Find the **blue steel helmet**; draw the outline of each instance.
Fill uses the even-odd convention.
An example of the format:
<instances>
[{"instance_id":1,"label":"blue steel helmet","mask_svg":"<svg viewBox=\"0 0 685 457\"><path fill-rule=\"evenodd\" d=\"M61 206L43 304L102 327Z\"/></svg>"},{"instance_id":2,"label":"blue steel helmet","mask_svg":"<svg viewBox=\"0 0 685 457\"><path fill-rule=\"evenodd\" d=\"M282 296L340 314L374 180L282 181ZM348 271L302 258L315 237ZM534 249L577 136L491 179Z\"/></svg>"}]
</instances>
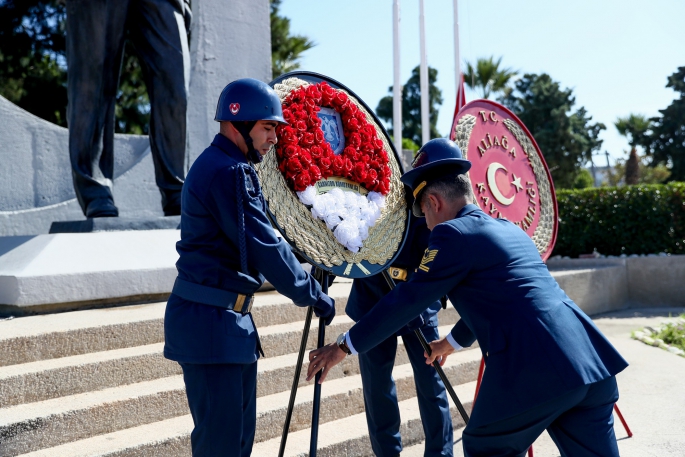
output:
<instances>
[{"instance_id":1,"label":"blue steel helmet","mask_svg":"<svg viewBox=\"0 0 685 457\"><path fill-rule=\"evenodd\" d=\"M401 177L401 181L411 188L414 198L412 211L418 218L423 216L420 206L420 193L427 185L436 180L451 175L467 173L471 167L471 162L463 158L463 154L457 144L447 138L438 138L426 142L419 150L412 164L412 170L408 171Z\"/></svg>"},{"instance_id":2,"label":"blue steel helmet","mask_svg":"<svg viewBox=\"0 0 685 457\"><path fill-rule=\"evenodd\" d=\"M244 78L232 82L224 88L219 98L216 111L215 121L249 121L270 120L285 124L287 123L283 117L281 102L274 89L264 82L250 78Z\"/></svg>"},{"instance_id":3,"label":"blue steel helmet","mask_svg":"<svg viewBox=\"0 0 685 457\"><path fill-rule=\"evenodd\" d=\"M260 163L263 159L260 153L254 149L250 132L258 121L264 120L287 124L283 116L281 102L275 91L268 84L252 78L244 78L232 82L225 87L220 95L215 116L215 121L231 121L245 141L248 149L247 158L253 163Z\"/></svg>"}]
</instances>

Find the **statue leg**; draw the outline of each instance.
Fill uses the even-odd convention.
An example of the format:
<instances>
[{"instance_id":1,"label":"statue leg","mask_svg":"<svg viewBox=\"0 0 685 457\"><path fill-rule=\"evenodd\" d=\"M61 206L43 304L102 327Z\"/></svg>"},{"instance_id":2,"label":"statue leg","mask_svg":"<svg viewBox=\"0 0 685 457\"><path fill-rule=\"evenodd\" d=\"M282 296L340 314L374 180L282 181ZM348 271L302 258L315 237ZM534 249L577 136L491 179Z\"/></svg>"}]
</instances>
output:
<instances>
[{"instance_id":1,"label":"statue leg","mask_svg":"<svg viewBox=\"0 0 685 457\"><path fill-rule=\"evenodd\" d=\"M68 109L69 147L73 181L76 195L85 215L89 217L116 216L118 212L112 199L114 111L118 81L125 38L125 29L128 1L94 0L83 1L67 0Z\"/></svg>"},{"instance_id":2,"label":"statue leg","mask_svg":"<svg viewBox=\"0 0 685 457\"><path fill-rule=\"evenodd\" d=\"M150 131L150 143L155 167L156 181L162 196L162 205L166 216L180 214L180 194L187 170L186 137L186 119L190 64L187 36L182 12L177 4L168 0L137 0L131 7L129 28L132 41L139 55L145 78L151 105Z\"/></svg>"}]
</instances>

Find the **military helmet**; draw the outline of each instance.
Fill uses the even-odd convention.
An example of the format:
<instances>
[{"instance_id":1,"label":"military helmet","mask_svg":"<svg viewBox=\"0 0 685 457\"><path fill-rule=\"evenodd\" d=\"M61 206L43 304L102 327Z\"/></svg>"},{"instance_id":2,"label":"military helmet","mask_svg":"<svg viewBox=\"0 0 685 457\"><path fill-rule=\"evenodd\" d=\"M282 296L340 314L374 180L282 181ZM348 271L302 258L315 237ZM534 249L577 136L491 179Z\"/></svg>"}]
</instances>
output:
<instances>
[{"instance_id":1,"label":"military helmet","mask_svg":"<svg viewBox=\"0 0 685 457\"><path fill-rule=\"evenodd\" d=\"M419 217L423 216L420 206L420 195L423 189L430 183L446 176L466 173L471 167L471 162L463 158L462 152L455 142L445 138L438 138L426 142L419 150L412 164L412 170L408 171L401 177L401 181L411 188L414 198L412 212Z\"/></svg>"},{"instance_id":2,"label":"military helmet","mask_svg":"<svg viewBox=\"0 0 685 457\"><path fill-rule=\"evenodd\" d=\"M251 78L244 78L232 82L224 88L219 98L214 121L250 121L269 120L281 123L287 123L283 117L281 102L277 94L267 83Z\"/></svg>"}]
</instances>

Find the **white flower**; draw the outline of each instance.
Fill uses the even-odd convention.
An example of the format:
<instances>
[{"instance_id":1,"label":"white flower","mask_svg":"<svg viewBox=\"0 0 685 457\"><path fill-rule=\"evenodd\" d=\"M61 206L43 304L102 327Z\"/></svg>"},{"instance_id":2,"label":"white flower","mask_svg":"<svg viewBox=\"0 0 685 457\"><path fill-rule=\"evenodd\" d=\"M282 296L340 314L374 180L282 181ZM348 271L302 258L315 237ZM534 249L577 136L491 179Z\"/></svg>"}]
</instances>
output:
<instances>
[{"instance_id":1,"label":"white flower","mask_svg":"<svg viewBox=\"0 0 685 457\"><path fill-rule=\"evenodd\" d=\"M315 186L308 186L305 190L297 193L299 198L302 203L308 206L312 206L317 196L317 194Z\"/></svg>"},{"instance_id":2,"label":"white flower","mask_svg":"<svg viewBox=\"0 0 685 457\"><path fill-rule=\"evenodd\" d=\"M347 247L351 252L358 252L359 248L361 248L363 243L360 237L358 227L355 221L349 219L341 222L334 230L334 235L339 242Z\"/></svg>"}]
</instances>

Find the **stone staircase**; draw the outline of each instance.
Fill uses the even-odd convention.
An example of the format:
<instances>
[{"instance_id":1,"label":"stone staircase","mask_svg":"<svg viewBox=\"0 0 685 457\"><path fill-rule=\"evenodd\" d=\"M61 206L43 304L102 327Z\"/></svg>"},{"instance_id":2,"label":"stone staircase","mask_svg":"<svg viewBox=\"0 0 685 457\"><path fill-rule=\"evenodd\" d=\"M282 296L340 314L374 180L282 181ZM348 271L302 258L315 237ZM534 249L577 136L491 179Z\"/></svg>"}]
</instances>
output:
<instances>
[{"instance_id":1,"label":"stone staircase","mask_svg":"<svg viewBox=\"0 0 685 457\"><path fill-rule=\"evenodd\" d=\"M21 318L0 321L0 456L190 456L189 434L192 428L180 367L162 357L164 302ZM276 292L258 293L253 313L267 357L258 362L257 428L253 456L277 456L306 310L295 306ZM359 456L372 455L367 433L359 371L356 357L349 357L332 371L322 389L318 456ZM404 455L422 455L422 432L411 368L401 343L394 372L400 402ZM306 383L302 376L292 420L286 456L308 455L313 391L313 382ZM466 350L451 356L444 367L466 409L470 409L480 357L480 351ZM351 282L340 278L329 291L336 300L337 316L325 333L329 342L353 323L343 312ZM450 307L440 313L441 334L445 334L457 318L456 312ZM308 347L315 347L317 324L313 322ZM452 412L455 427L464 426L454 406Z\"/></svg>"}]
</instances>

